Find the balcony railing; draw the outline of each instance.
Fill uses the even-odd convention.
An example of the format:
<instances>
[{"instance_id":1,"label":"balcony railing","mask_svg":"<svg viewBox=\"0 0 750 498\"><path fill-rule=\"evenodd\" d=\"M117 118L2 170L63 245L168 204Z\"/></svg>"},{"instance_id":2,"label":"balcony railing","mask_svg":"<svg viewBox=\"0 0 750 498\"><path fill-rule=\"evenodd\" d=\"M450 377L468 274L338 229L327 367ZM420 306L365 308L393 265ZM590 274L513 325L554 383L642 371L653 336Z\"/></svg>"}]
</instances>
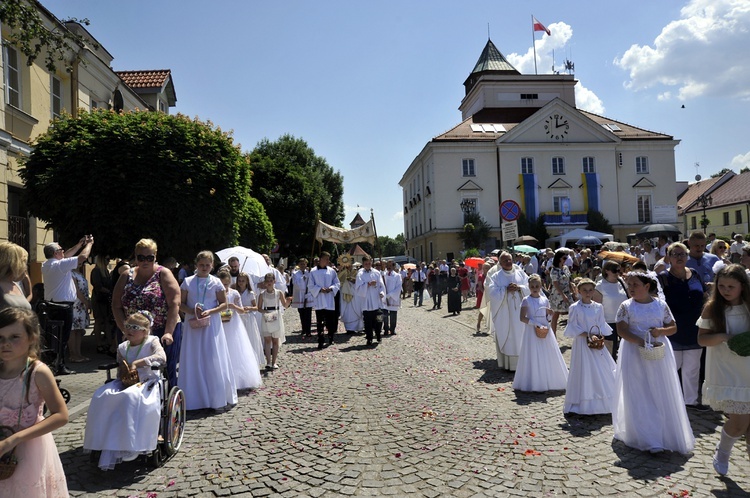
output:
<instances>
[{"instance_id":1,"label":"balcony railing","mask_svg":"<svg viewBox=\"0 0 750 498\"><path fill-rule=\"evenodd\" d=\"M544 223L547 225L588 225L587 212L571 212L565 217L562 212L547 212L543 213L544 219Z\"/></svg>"}]
</instances>

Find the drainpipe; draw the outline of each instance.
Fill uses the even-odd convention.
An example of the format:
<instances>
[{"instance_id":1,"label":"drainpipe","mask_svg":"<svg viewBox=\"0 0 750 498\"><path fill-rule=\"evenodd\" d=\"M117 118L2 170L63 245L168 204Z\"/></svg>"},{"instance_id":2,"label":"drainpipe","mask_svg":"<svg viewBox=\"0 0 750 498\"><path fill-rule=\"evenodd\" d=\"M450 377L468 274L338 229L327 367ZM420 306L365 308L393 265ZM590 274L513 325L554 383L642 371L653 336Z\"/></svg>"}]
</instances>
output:
<instances>
[{"instance_id":1,"label":"drainpipe","mask_svg":"<svg viewBox=\"0 0 750 498\"><path fill-rule=\"evenodd\" d=\"M498 197L498 201L496 213L499 217L499 208L502 201L501 179L500 156L499 147L495 141L496 151L496 169L497 175ZM502 242L506 242L502 240L502 220L500 220L500 238Z\"/></svg>"}]
</instances>

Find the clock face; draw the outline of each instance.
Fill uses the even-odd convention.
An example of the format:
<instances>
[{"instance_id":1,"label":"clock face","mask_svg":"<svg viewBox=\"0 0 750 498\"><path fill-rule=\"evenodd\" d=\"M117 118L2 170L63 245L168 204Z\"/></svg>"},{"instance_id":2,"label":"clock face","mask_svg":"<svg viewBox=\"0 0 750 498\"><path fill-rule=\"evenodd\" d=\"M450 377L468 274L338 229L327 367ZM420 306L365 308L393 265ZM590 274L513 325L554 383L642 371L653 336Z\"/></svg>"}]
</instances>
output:
<instances>
[{"instance_id":1,"label":"clock face","mask_svg":"<svg viewBox=\"0 0 750 498\"><path fill-rule=\"evenodd\" d=\"M567 136L570 127L567 119L561 114L556 113L551 115L545 120L544 129L547 137L556 140L560 140Z\"/></svg>"}]
</instances>

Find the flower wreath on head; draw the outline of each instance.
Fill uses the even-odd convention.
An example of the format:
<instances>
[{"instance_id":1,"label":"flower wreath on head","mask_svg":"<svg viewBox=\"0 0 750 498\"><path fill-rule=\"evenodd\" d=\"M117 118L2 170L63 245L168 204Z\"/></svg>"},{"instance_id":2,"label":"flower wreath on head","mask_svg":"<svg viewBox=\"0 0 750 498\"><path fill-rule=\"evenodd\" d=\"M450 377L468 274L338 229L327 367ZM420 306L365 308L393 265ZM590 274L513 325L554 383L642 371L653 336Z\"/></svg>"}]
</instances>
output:
<instances>
[{"instance_id":1,"label":"flower wreath on head","mask_svg":"<svg viewBox=\"0 0 750 498\"><path fill-rule=\"evenodd\" d=\"M149 327L153 326L154 321L154 317L152 313L146 310L139 310L135 313L141 315L147 318L149 322Z\"/></svg>"}]
</instances>

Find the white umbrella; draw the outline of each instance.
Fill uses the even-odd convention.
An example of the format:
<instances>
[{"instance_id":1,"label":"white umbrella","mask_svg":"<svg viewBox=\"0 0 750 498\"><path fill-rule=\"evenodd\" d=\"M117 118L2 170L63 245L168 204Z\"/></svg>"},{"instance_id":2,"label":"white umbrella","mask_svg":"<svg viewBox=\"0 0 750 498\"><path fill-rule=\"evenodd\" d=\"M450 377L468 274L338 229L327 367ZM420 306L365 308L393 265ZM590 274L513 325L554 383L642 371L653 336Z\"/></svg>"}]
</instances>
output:
<instances>
[{"instance_id":1,"label":"white umbrella","mask_svg":"<svg viewBox=\"0 0 750 498\"><path fill-rule=\"evenodd\" d=\"M216 253L222 262L227 262L232 256L237 257L240 263L240 271L258 277L262 277L271 270L262 255L256 252L251 249L239 246L227 248L221 250Z\"/></svg>"}]
</instances>

